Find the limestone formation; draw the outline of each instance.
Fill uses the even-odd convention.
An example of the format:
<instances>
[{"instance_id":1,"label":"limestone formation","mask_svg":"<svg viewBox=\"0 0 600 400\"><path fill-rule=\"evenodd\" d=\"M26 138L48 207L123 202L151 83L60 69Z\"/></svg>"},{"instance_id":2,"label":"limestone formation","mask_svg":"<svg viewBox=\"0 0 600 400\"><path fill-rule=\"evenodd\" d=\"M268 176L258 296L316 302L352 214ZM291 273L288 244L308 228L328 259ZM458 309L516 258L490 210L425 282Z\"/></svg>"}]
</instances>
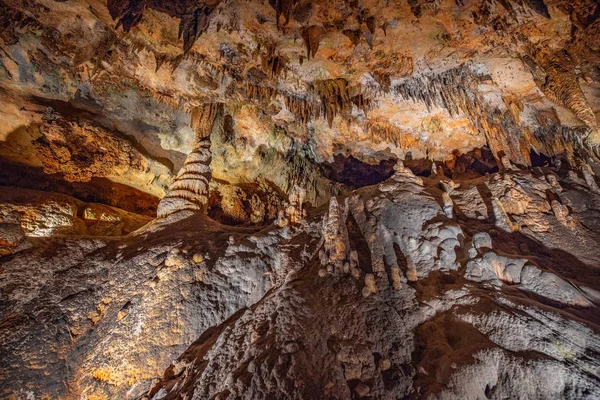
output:
<instances>
[{"instance_id":1,"label":"limestone formation","mask_svg":"<svg viewBox=\"0 0 600 400\"><path fill-rule=\"evenodd\" d=\"M600 129L600 3L596 0L407 0L203 0L0 0L0 399L161 400L224 399L600 399Z\"/></svg>"},{"instance_id":2,"label":"limestone formation","mask_svg":"<svg viewBox=\"0 0 600 400\"><path fill-rule=\"evenodd\" d=\"M296 224L301 223L305 216L305 211L303 208L303 204L305 200L306 194L306 190L296 185L291 189L289 196L289 204L285 210L292 223Z\"/></svg>"},{"instance_id":3,"label":"limestone formation","mask_svg":"<svg viewBox=\"0 0 600 400\"><path fill-rule=\"evenodd\" d=\"M444 212L448 218L452 219L453 217L453 203L449 193L447 192L443 192L442 194L443 206Z\"/></svg>"},{"instance_id":4,"label":"limestone formation","mask_svg":"<svg viewBox=\"0 0 600 400\"><path fill-rule=\"evenodd\" d=\"M595 180L594 174L589 165L590 164L584 164L583 168L582 169L582 173L584 177L585 182L588 187L592 192L600 194L600 189L597 184Z\"/></svg>"},{"instance_id":5,"label":"limestone formation","mask_svg":"<svg viewBox=\"0 0 600 400\"><path fill-rule=\"evenodd\" d=\"M551 205L552 209L557 220L563 225L567 227L572 227L576 224L572 216L569 215L569 211L567 207L561 204L556 200L552 200Z\"/></svg>"},{"instance_id":6,"label":"limestone formation","mask_svg":"<svg viewBox=\"0 0 600 400\"><path fill-rule=\"evenodd\" d=\"M25 234L21 226L19 213L12 212L3 217L3 218L0 222L0 255L7 255L19 250L19 248L26 239Z\"/></svg>"},{"instance_id":7,"label":"limestone formation","mask_svg":"<svg viewBox=\"0 0 600 400\"><path fill-rule=\"evenodd\" d=\"M321 265L326 268L327 273L349 273L357 267L357 260L350 245L346 223L348 218L348 200L347 198L343 207L339 205L335 197L331 197L328 213L324 214L322 225L323 246L321 260Z\"/></svg>"},{"instance_id":8,"label":"limestone formation","mask_svg":"<svg viewBox=\"0 0 600 400\"><path fill-rule=\"evenodd\" d=\"M164 217L180 211L193 211L206 212L208 205L208 193L211 176L210 166L211 152L210 134L217 114L218 105L210 104L196 108L192 114L192 124L196 131L196 139L192 149L165 196L158 205L157 213L158 217Z\"/></svg>"},{"instance_id":9,"label":"limestone formation","mask_svg":"<svg viewBox=\"0 0 600 400\"><path fill-rule=\"evenodd\" d=\"M510 284L518 284L521 289L527 290L556 301L574 306L587 307L593 305L580 290L563 279L552 273L544 271L526 259L516 259L500 255L492 251L487 251L483 255L472 260L467 263L466 272L467 279L478 282L489 281L495 285ZM476 242L481 240L474 237L473 242L476 247Z\"/></svg>"}]
</instances>

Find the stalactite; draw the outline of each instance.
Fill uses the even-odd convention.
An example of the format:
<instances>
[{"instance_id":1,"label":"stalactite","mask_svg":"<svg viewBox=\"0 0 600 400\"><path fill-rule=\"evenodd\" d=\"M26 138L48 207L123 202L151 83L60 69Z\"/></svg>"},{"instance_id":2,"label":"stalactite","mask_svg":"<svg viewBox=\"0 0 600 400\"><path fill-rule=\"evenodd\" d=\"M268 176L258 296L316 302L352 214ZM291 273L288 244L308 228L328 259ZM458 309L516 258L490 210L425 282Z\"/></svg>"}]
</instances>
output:
<instances>
[{"instance_id":1,"label":"stalactite","mask_svg":"<svg viewBox=\"0 0 600 400\"><path fill-rule=\"evenodd\" d=\"M291 13L298 1L299 0L269 0L269 3L276 13L276 23L279 28L280 24L280 17L283 15L285 23L284 25L287 25L289 21Z\"/></svg>"},{"instance_id":2,"label":"stalactite","mask_svg":"<svg viewBox=\"0 0 600 400\"><path fill-rule=\"evenodd\" d=\"M312 2L307 1L297 5L294 10L293 16L296 21L300 23L304 23L308 21L314 10L314 6Z\"/></svg>"},{"instance_id":3,"label":"stalactite","mask_svg":"<svg viewBox=\"0 0 600 400\"><path fill-rule=\"evenodd\" d=\"M276 95L280 94L288 111L294 114L297 121L303 124L321 117L325 118L331 127L334 117L340 113L350 111L353 105L366 112L372 107L371 100L360 93L352 96L346 80L342 78L330 80L315 81L310 87L312 93L304 96L296 95L285 92L280 93L274 88L270 86L265 73L253 67L246 77L246 94L250 100L254 100L262 104L269 104Z\"/></svg>"},{"instance_id":4,"label":"stalactite","mask_svg":"<svg viewBox=\"0 0 600 400\"><path fill-rule=\"evenodd\" d=\"M196 131L197 137L202 139L210 136L211 128L213 124L218 112L222 109L222 105L219 103L212 103L200 106L194 108L191 114L191 121L190 126Z\"/></svg>"},{"instance_id":5,"label":"stalactite","mask_svg":"<svg viewBox=\"0 0 600 400\"><path fill-rule=\"evenodd\" d=\"M520 114L524 111L524 107L521 101L515 97L514 96L510 96L503 99L506 106L509 111L512 115L515 121L519 121L520 119Z\"/></svg>"},{"instance_id":6,"label":"stalactite","mask_svg":"<svg viewBox=\"0 0 600 400\"><path fill-rule=\"evenodd\" d=\"M393 92L405 99L424 103L430 112L432 107L436 106L447 109L451 116L455 116L461 113L468 113L469 111L473 85L482 78L477 76L468 67L458 67L439 74L425 75L419 77L408 79L393 88Z\"/></svg>"},{"instance_id":7,"label":"stalactite","mask_svg":"<svg viewBox=\"0 0 600 400\"><path fill-rule=\"evenodd\" d=\"M374 47L374 41L373 43L374 38L373 34L368 31L363 31L362 33L365 38L366 41L369 46L369 47L372 51Z\"/></svg>"},{"instance_id":8,"label":"stalactite","mask_svg":"<svg viewBox=\"0 0 600 400\"><path fill-rule=\"evenodd\" d=\"M393 143L404 151L413 148L420 148L424 146L417 138L388 123L374 120L368 120L366 128L372 142L378 143L382 142Z\"/></svg>"},{"instance_id":9,"label":"stalactite","mask_svg":"<svg viewBox=\"0 0 600 400\"><path fill-rule=\"evenodd\" d=\"M303 124L305 124L312 120L319 117L321 112L320 104L307 98L302 97L295 95L286 93L282 93L285 105L288 110L295 115L296 120Z\"/></svg>"},{"instance_id":10,"label":"stalactite","mask_svg":"<svg viewBox=\"0 0 600 400\"><path fill-rule=\"evenodd\" d=\"M43 25L35 18L27 12L21 11L4 2L0 2L0 39L2 39L6 45L12 45L18 42L19 38L18 30L26 28L33 31L38 30L44 30Z\"/></svg>"},{"instance_id":11,"label":"stalactite","mask_svg":"<svg viewBox=\"0 0 600 400\"><path fill-rule=\"evenodd\" d=\"M350 98L351 102L358 108L364 111L371 109L372 105L371 99L370 99L366 97L362 94L359 94Z\"/></svg>"},{"instance_id":12,"label":"stalactite","mask_svg":"<svg viewBox=\"0 0 600 400\"><path fill-rule=\"evenodd\" d=\"M294 155L288 158L291 167L288 173L288 186L285 191L288 192L296 185L304 188L308 188L308 191L312 190L315 191L316 187L315 187L317 176L315 176L315 169L311 162L301 155L296 153Z\"/></svg>"},{"instance_id":13,"label":"stalactite","mask_svg":"<svg viewBox=\"0 0 600 400\"><path fill-rule=\"evenodd\" d=\"M155 72L159 72L158 71L162 65L163 65L170 59L169 55L165 54L157 53L155 52L154 54L156 62L156 65Z\"/></svg>"},{"instance_id":14,"label":"stalactite","mask_svg":"<svg viewBox=\"0 0 600 400\"><path fill-rule=\"evenodd\" d=\"M388 93L391 85L391 78L390 74L375 71L370 75L372 75L374 80L378 83L382 91Z\"/></svg>"},{"instance_id":15,"label":"stalactite","mask_svg":"<svg viewBox=\"0 0 600 400\"><path fill-rule=\"evenodd\" d=\"M360 30L354 30L346 29L342 31L343 34L349 38L353 45L355 45L355 46L360 42L361 34Z\"/></svg>"},{"instance_id":16,"label":"stalactite","mask_svg":"<svg viewBox=\"0 0 600 400\"><path fill-rule=\"evenodd\" d=\"M547 6L544 1L545 0L524 0L524 2L527 6L540 15L548 19L552 18L551 17Z\"/></svg>"},{"instance_id":17,"label":"stalactite","mask_svg":"<svg viewBox=\"0 0 600 400\"><path fill-rule=\"evenodd\" d=\"M586 158L587 149L577 145L575 138L583 136L585 128L573 128L557 125L550 127L542 127L538 128L532 132L532 145L538 153L542 153L548 156L556 156L563 155L574 166L576 156Z\"/></svg>"},{"instance_id":18,"label":"stalactite","mask_svg":"<svg viewBox=\"0 0 600 400\"><path fill-rule=\"evenodd\" d=\"M309 27L302 30L301 35L305 45L307 52L307 56L310 60L311 56L313 59L315 55L318 50L321 39L323 33L323 29L321 26L313 25Z\"/></svg>"},{"instance_id":19,"label":"stalactite","mask_svg":"<svg viewBox=\"0 0 600 400\"><path fill-rule=\"evenodd\" d=\"M191 13L187 13L182 16L179 27L178 38L183 38L184 46L184 54L188 53L199 36L208 29L210 22L211 16L216 6L202 6L197 8Z\"/></svg>"},{"instance_id":20,"label":"stalactite","mask_svg":"<svg viewBox=\"0 0 600 400\"><path fill-rule=\"evenodd\" d=\"M366 19L366 24L368 29L371 34L375 34L375 23L376 19L375 16L371 16Z\"/></svg>"},{"instance_id":21,"label":"stalactite","mask_svg":"<svg viewBox=\"0 0 600 400\"><path fill-rule=\"evenodd\" d=\"M270 87L265 86L261 86L250 84L246 84L246 93L249 99L254 100L260 103L260 104L264 104L268 105L276 94L276 90Z\"/></svg>"},{"instance_id":22,"label":"stalactite","mask_svg":"<svg viewBox=\"0 0 600 400\"><path fill-rule=\"evenodd\" d=\"M270 55L262 59L262 67L264 72L271 78L277 78L283 70L284 71L287 66L288 61L286 57L278 55Z\"/></svg>"},{"instance_id":23,"label":"stalactite","mask_svg":"<svg viewBox=\"0 0 600 400\"><path fill-rule=\"evenodd\" d=\"M381 26L380 28L381 28L384 33L384 36L387 36L387 30L389 26L389 24L386 20Z\"/></svg>"},{"instance_id":24,"label":"stalactite","mask_svg":"<svg viewBox=\"0 0 600 400\"><path fill-rule=\"evenodd\" d=\"M178 37L183 40L184 54L188 53L198 37L208 29L212 15L220 1L214 1L209 5L202 5L195 8L188 9L186 4L173 4L169 3L165 4L148 0L108 0L107 6L110 14L113 20L117 20L117 30L121 25L124 31L128 32L142 20L144 11L148 8L153 8L167 13L173 17L180 19Z\"/></svg>"},{"instance_id":25,"label":"stalactite","mask_svg":"<svg viewBox=\"0 0 600 400\"><path fill-rule=\"evenodd\" d=\"M323 113L330 127L332 123L335 116L341 112L350 101L348 90L348 83L345 79L340 78L331 80L315 81L313 84L314 89L319 96L323 107Z\"/></svg>"},{"instance_id":26,"label":"stalactite","mask_svg":"<svg viewBox=\"0 0 600 400\"><path fill-rule=\"evenodd\" d=\"M137 25L141 21L144 11L149 5L149 0L108 0L107 4L109 12L114 21L118 19L116 29L122 26L125 32L129 32L133 26Z\"/></svg>"},{"instance_id":27,"label":"stalactite","mask_svg":"<svg viewBox=\"0 0 600 400\"><path fill-rule=\"evenodd\" d=\"M594 131L598 131L598 125L594 113L588 103L579 85L576 75L566 67L572 63L567 55L563 54L553 54L545 58L543 62L543 66L547 75L545 81L541 86L541 88L545 95L553 101L569 109L582 121L590 128Z\"/></svg>"},{"instance_id":28,"label":"stalactite","mask_svg":"<svg viewBox=\"0 0 600 400\"><path fill-rule=\"evenodd\" d=\"M424 103L430 112L434 106L446 109L451 116L466 115L474 127L485 135L488 145L499 162L503 154L508 155L511 161L519 164L530 165L529 151L530 147L527 141L522 128L510 112L502 112L498 109L490 107L477 93L476 86L479 82L489 80L489 77L476 74L469 68L464 66L448 70L442 73L429 75L408 79L393 88L393 92L405 99Z\"/></svg>"},{"instance_id":29,"label":"stalactite","mask_svg":"<svg viewBox=\"0 0 600 400\"><path fill-rule=\"evenodd\" d=\"M479 115L476 111L470 114L470 118L472 123L476 122L475 115L486 116L479 119L479 126L486 138L487 144L498 161L505 155L513 162L523 165L531 165L530 154L530 146L524 135L524 130L514 120L510 112L502 113L496 109L490 110L481 106L481 101L473 104L474 108L471 110L480 110Z\"/></svg>"},{"instance_id":30,"label":"stalactite","mask_svg":"<svg viewBox=\"0 0 600 400\"><path fill-rule=\"evenodd\" d=\"M350 88L347 81L342 78L323 80L313 81L312 86L313 92L320 98L322 106L322 114L328 122L331 127L334 117L342 112L350 109L353 104L366 111L371 107L371 102L360 93L353 96L351 95Z\"/></svg>"},{"instance_id":31,"label":"stalactite","mask_svg":"<svg viewBox=\"0 0 600 400\"><path fill-rule=\"evenodd\" d=\"M182 110L183 108L179 99L176 98L171 95L170 94L158 92L154 94L153 98L157 100L160 103L167 105L172 108L175 109Z\"/></svg>"}]
</instances>

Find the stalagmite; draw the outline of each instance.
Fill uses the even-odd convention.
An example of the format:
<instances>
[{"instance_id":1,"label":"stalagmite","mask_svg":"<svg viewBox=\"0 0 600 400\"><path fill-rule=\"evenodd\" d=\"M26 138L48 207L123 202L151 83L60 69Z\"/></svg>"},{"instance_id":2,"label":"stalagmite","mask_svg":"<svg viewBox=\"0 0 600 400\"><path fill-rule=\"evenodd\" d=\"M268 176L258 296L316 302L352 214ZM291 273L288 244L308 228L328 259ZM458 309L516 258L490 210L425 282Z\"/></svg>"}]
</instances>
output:
<instances>
[{"instance_id":1,"label":"stalagmite","mask_svg":"<svg viewBox=\"0 0 600 400\"><path fill-rule=\"evenodd\" d=\"M453 202L448 192L444 192L443 194L442 192L443 208L445 213L448 218L453 218Z\"/></svg>"},{"instance_id":2,"label":"stalagmite","mask_svg":"<svg viewBox=\"0 0 600 400\"><path fill-rule=\"evenodd\" d=\"M208 184L211 179L210 162L211 158L210 137L214 122L217 117L219 104L209 104L196 108L192 114L192 126L196 131L196 140L192 150L164 198L160 201L157 211L158 217L166 217L177 212L185 210L201 212L206 212L208 200Z\"/></svg>"},{"instance_id":3,"label":"stalagmite","mask_svg":"<svg viewBox=\"0 0 600 400\"><path fill-rule=\"evenodd\" d=\"M298 185L294 185L289 195L289 205L286 209L286 213L292 223L297 224L302 222L306 214L303 208L303 204L305 200L306 196L306 189L302 188Z\"/></svg>"},{"instance_id":4,"label":"stalagmite","mask_svg":"<svg viewBox=\"0 0 600 400\"><path fill-rule=\"evenodd\" d=\"M514 171L518 170L518 168L512 164L512 163L507 155L504 155L500 158L502 166L505 171Z\"/></svg>"},{"instance_id":5,"label":"stalagmite","mask_svg":"<svg viewBox=\"0 0 600 400\"><path fill-rule=\"evenodd\" d=\"M322 265L327 266L327 273L336 273L349 272L350 263L355 264L357 257L353 255L348 236L348 231L346 225L346 221L348 217L348 201L346 201L343 208L340 206L335 197L331 197L328 213L324 215L323 220L322 234L324 241L323 255L321 261ZM343 271L346 264L348 271ZM356 264L351 267L355 268Z\"/></svg>"},{"instance_id":6,"label":"stalagmite","mask_svg":"<svg viewBox=\"0 0 600 400\"><path fill-rule=\"evenodd\" d=\"M363 289L362 288L362 293L364 297L367 297L372 294L377 293L376 283L375 282L375 278L373 274L366 274L365 277L365 285Z\"/></svg>"},{"instance_id":7,"label":"stalagmite","mask_svg":"<svg viewBox=\"0 0 600 400\"><path fill-rule=\"evenodd\" d=\"M392 285L393 289L398 290L400 290L402 286L402 280L401 271L399 267L395 266L390 269Z\"/></svg>"},{"instance_id":8,"label":"stalagmite","mask_svg":"<svg viewBox=\"0 0 600 400\"><path fill-rule=\"evenodd\" d=\"M573 306L588 307L592 304L581 292L577 287L564 280L552 273L544 271L526 259L522 258L518 259L501 255L493 251L488 251L480 256L475 257L466 264L465 277L470 280L478 282L490 282L498 287L504 284L518 285L521 289L533 292L541 296Z\"/></svg>"},{"instance_id":9,"label":"stalagmite","mask_svg":"<svg viewBox=\"0 0 600 400\"><path fill-rule=\"evenodd\" d=\"M550 175L546 175L546 181L558 192L562 192L563 189L558 180L556 176L552 174L548 174Z\"/></svg>"},{"instance_id":10,"label":"stalagmite","mask_svg":"<svg viewBox=\"0 0 600 400\"><path fill-rule=\"evenodd\" d=\"M289 225L289 219L286 217L285 210L279 210L278 213L277 217L274 221L274 224L280 227L284 227Z\"/></svg>"},{"instance_id":11,"label":"stalagmite","mask_svg":"<svg viewBox=\"0 0 600 400\"><path fill-rule=\"evenodd\" d=\"M389 285L385 270L385 260L384 262L385 253L382 233L376 219L372 217L368 219L365 209L369 207L358 197L353 197L349 199L350 211L368 245L371 258L371 267L376 284L383 289Z\"/></svg>"}]
</instances>

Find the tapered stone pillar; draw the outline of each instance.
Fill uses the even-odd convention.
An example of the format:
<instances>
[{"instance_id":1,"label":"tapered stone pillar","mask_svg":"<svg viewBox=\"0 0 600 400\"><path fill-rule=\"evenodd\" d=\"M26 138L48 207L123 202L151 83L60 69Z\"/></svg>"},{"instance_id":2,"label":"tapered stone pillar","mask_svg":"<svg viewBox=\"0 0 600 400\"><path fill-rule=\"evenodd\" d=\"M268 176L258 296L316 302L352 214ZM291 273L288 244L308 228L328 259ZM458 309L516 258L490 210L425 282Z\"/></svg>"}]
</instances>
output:
<instances>
[{"instance_id":1,"label":"tapered stone pillar","mask_svg":"<svg viewBox=\"0 0 600 400\"><path fill-rule=\"evenodd\" d=\"M221 104L210 103L196 108L192 113L191 125L196 131L196 140L192 150L164 198L160 201L157 211L157 217L165 217L179 211L187 210L205 213L207 208L209 185L211 178L210 162L212 158L210 136Z\"/></svg>"}]
</instances>

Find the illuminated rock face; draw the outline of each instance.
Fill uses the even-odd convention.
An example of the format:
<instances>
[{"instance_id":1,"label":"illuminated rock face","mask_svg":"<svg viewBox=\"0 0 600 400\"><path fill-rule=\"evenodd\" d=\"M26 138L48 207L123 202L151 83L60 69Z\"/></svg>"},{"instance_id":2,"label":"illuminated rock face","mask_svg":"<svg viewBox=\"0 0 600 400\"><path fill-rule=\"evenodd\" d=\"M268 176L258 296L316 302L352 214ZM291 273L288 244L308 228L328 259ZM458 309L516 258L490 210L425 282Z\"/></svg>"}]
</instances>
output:
<instances>
[{"instance_id":1,"label":"illuminated rock face","mask_svg":"<svg viewBox=\"0 0 600 400\"><path fill-rule=\"evenodd\" d=\"M599 115L600 111L600 8L596 1L425 1L177 0L0 1L0 398L15 399L431 399L595 399L600 397L600 273Z\"/></svg>"}]
</instances>

